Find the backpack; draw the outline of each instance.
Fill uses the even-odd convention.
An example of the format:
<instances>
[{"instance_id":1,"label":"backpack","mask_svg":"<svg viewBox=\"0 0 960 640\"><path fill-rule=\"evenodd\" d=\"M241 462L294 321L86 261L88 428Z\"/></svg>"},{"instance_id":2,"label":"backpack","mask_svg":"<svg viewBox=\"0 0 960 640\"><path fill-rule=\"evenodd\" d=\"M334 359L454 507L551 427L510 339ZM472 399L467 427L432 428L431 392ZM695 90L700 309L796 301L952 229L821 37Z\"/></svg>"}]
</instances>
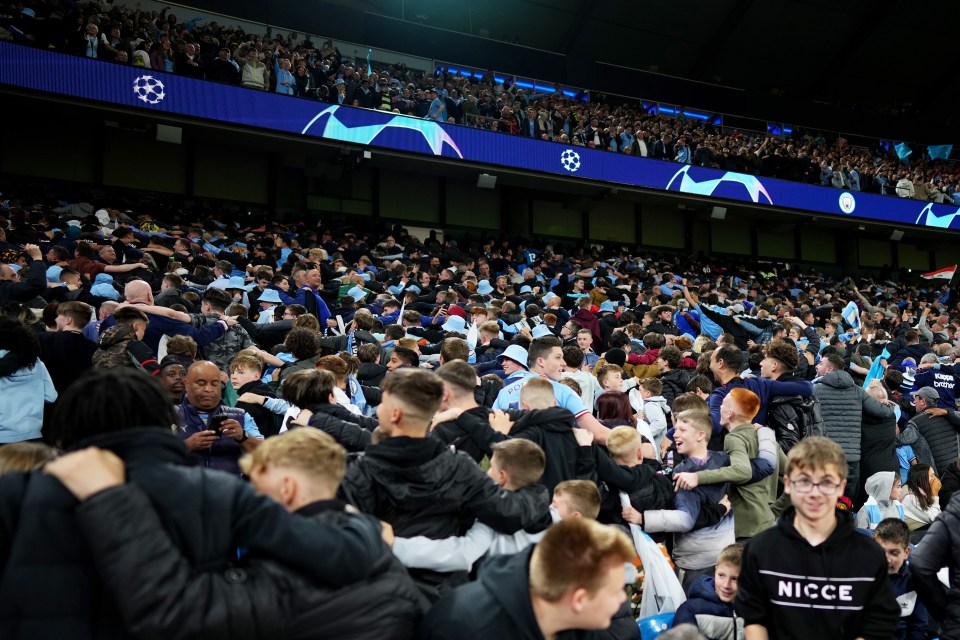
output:
<instances>
[{"instance_id":1,"label":"backpack","mask_svg":"<svg viewBox=\"0 0 960 640\"><path fill-rule=\"evenodd\" d=\"M781 449L786 453L803 438L811 436L825 436L825 425L822 417L820 400L814 395L806 398L798 396L776 396L770 399L768 410L768 422L770 427L774 429Z\"/></svg>"}]
</instances>

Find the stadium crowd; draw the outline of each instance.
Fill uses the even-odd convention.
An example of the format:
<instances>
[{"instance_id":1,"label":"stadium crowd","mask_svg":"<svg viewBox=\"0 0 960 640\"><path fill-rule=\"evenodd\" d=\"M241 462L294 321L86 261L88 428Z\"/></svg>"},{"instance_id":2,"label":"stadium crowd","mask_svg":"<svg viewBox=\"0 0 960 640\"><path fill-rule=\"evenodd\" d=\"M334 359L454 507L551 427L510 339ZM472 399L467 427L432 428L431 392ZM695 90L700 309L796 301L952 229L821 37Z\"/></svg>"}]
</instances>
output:
<instances>
[{"instance_id":1,"label":"stadium crowd","mask_svg":"<svg viewBox=\"0 0 960 640\"><path fill-rule=\"evenodd\" d=\"M565 96L560 89L540 94L517 87L508 77L499 83L490 72L482 77L410 69L403 64L374 64L368 73L367 61L345 59L329 39L320 45L299 34L257 34L214 22L180 22L171 11L147 12L121 4L69 3L59 0L8 6L0 23L12 41L108 61L327 102L387 111L577 146L851 190L943 203L960 203L960 175L955 162L929 158L917 151L902 161L892 146L856 147L841 135L797 129L788 137L727 129L693 120L648 112L636 96L631 99L591 94L587 102Z\"/></svg>"},{"instance_id":2,"label":"stadium crowd","mask_svg":"<svg viewBox=\"0 0 960 640\"><path fill-rule=\"evenodd\" d=\"M520 239L413 237L400 226L356 229L279 223L134 210L11 198L0 220L0 629L3 638L211 637L476 638L636 638L642 625L676 626L660 637L805 637L924 638L940 626L941 638L956 637L958 605L935 575L950 565L956 591L959 504L948 501L960 484L956 362L960 360L960 299L945 279L902 283L895 273L843 279L694 256L666 256L615 246L543 244Z\"/></svg>"}]
</instances>

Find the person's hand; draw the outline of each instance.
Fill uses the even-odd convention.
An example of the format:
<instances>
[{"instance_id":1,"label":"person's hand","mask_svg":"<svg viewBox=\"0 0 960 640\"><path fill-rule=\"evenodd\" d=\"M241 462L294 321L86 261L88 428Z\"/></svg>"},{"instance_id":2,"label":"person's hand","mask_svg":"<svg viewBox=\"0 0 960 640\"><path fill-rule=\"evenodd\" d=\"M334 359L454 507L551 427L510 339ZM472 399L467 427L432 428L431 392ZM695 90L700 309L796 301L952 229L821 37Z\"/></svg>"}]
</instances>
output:
<instances>
[{"instance_id":1,"label":"person's hand","mask_svg":"<svg viewBox=\"0 0 960 640\"><path fill-rule=\"evenodd\" d=\"M941 481L935 475L930 483L931 490L931 494L934 498L938 496L942 487Z\"/></svg>"},{"instance_id":2,"label":"person's hand","mask_svg":"<svg viewBox=\"0 0 960 640\"><path fill-rule=\"evenodd\" d=\"M380 522L382 530L381 531L381 537L388 547L392 547L394 543L395 537L394 531L392 525L386 522L381 520Z\"/></svg>"},{"instance_id":3,"label":"person's hand","mask_svg":"<svg viewBox=\"0 0 960 640\"><path fill-rule=\"evenodd\" d=\"M42 260L42 255L39 246L35 244L27 244L23 246L25 251L33 260Z\"/></svg>"},{"instance_id":4,"label":"person's hand","mask_svg":"<svg viewBox=\"0 0 960 640\"><path fill-rule=\"evenodd\" d=\"M722 498L717 503L725 507L725 515L729 514L732 510L732 505L727 494L724 494Z\"/></svg>"},{"instance_id":5,"label":"person's hand","mask_svg":"<svg viewBox=\"0 0 960 640\"><path fill-rule=\"evenodd\" d=\"M660 445L661 459L665 459L667 454L669 450L673 444L673 441L666 437L665 436Z\"/></svg>"},{"instance_id":6,"label":"person's hand","mask_svg":"<svg viewBox=\"0 0 960 640\"><path fill-rule=\"evenodd\" d=\"M918 370L922 370L934 368L937 363L925 362L923 363L918 364L917 368Z\"/></svg>"},{"instance_id":7,"label":"person's hand","mask_svg":"<svg viewBox=\"0 0 960 640\"><path fill-rule=\"evenodd\" d=\"M947 414L947 410L942 408L930 408L925 411L926 415L930 417L938 417L943 416Z\"/></svg>"},{"instance_id":8,"label":"person's hand","mask_svg":"<svg viewBox=\"0 0 960 640\"><path fill-rule=\"evenodd\" d=\"M82 501L105 489L123 484L125 479L125 466L123 460L110 451L93 447L66 454L44 465L44 472L58 479L77 499Z\"/></svg>"},{"instance_id":9,"label":"person's hand","mask_svg":"<svg viewBox=\"0 0 960 640\"><path fill-rule=\"evenodd\" d=\"M223 421L221 424L221 432L223 436L239 441L243 439L244 433L242 425L236 420L231 418Z\"/></svg>"},{"instance_id":10,"label":"person's hand","mask_svg":"<svg viewBox=\"0 0 960 640\"><path fill-rule=\"evenodd\" d=\"M238 397L237 402L241 402L251 404L262 404L264 396L250 392L245 392Z\"/></svg>"},{"instance_id":11,"label":"person's hand","mask_svg":"<svg viewBox=\"0 0 960 640\"><path fill-rule=\"evenodd\" d=\"M699 482L697 473L693 472L687 472L685 473L680 473L673 476L675 483L675 490L690 490L694 489L698 486Z\"/></svg>"},{"instance_id":12,"label":"person's hand","mask_svg":"<svg viewBox=\"0 0 960 640\"><path fill-rule=\"evenodd\" d=\"M504 435L508 435L513 425L513 422L505 411L501 410L494 410L489 416L490 426L496 431Z\"/></svg>"},{"instance_id":13,"label":"person's hand","mask_svg":"<svg viewBox=\"0 0 960 640\"><path fill-rule=\"evenodd\" d=\"M575 438L579 446L586 447L591 446L595 439L594 434L582 428L575 428L572 430Z\"/></svg>"},{"instance_id":14,"label":"person's hand","mask_svg":"<svg viewBox=\"0 0 960 640\"><path fill-rule=\"evenodd\" d=\"M208 449L219 439L219 435L216 431L210 430L204 430L196 433L185 439L184 443L189 451L198 451Z\"/></svg>"},{"instance_id":15,"label":"person's hand","mask_svg":"<svg viewBox=\"0 0 960 640\"><path fill-rule=\"evenodd\" d=\"M623 507L621 514L622 518L627 522L642 526L643 522L643 514L632 507Z\"/></svg>"},{"instance_id":16,"label":"person's hand","mask_svg":"<svg viewBox=\"0 0 960 640\"><path fill-rule=\"evenodd\" d=\"M431 426L434 427L441 423L454 421L458 419L463 412L462 408L452 407L442 411L440 411L435 414Z\"/></svg>"}]
</instances>

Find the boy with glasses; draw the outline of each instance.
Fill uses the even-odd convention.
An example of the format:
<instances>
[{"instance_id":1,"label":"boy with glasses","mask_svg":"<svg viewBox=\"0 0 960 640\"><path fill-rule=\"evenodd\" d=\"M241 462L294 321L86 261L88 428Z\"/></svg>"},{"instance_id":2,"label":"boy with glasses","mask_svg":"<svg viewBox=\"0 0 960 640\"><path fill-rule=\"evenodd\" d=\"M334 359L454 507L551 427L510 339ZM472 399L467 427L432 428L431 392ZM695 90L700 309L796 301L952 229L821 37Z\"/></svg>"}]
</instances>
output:
<instances>
[{"instance_id":1,"label":"boy with glasses","mask_svg":"<svg viewBox=\"0 0 960 640\"><path fill-rule=\"evenodd\" d=\"M887 575L887 563L882 549L866 536L856 532L848 514L834 508L846 485L847 467L846 459L839 445L824 437L809 437L800 441L789 453L784 482L791 504L774 527L759 534L746 545L736 603L737 612L745 621L746 640L809 638L879 639L893 637L900 612Z\"/></svg>"}]
</instances>

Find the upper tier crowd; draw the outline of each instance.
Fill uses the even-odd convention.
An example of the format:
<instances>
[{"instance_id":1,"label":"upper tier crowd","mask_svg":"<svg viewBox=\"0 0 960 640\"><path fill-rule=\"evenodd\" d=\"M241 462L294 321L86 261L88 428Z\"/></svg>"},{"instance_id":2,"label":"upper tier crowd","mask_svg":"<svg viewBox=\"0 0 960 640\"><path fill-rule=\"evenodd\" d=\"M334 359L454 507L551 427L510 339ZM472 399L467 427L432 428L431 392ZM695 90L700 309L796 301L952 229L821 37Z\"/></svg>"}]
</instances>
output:
<instances>
[{"instance_id":1,"label":"upper tier crowd","mask_svg":"<svg viewBox=\"0 0 960 640\"><path fill-rule=\"evenodd\" d=\"M958 637L958 605L936 574L951 566L951 594L960 586L959 502L949 500L960 486L960 367L960 299L945 279L905 283L891 270L860 280L688 255L666 256L621 246L562 245L499 237L415 238L400 226L355 229L175 211L14 197L4 201L0 232L0 633L5 638L221 637L226 638L623 638L652 637L671 638L897 638Z\"/></svg>"},{"instance_id":2,"label":"upper tier crowd","mask_svg":"<svg viewBox=\"0 0 960 640\"><path fill-rule=\"evenodd\" d=\"M409 69L403 64L373 64L369 73L366 61L345 59L330 40L320 44L297 34L255 34L215 22L180 22L171 11L147 12L121 4L76 3L55 0L9 5L0 23L12 41L108 61L332 103L383 110L566 144L837 188L936 202L960 204L960 175L956 163L930 159L919 150L901 162L893 148L853 146L841 135L795 130L791 136L773 136L712 126L701 121L649 113L639 101L591 94L588 102L566 97L561 90L537 93L517 87L509 78L498 83L491 72L481 77L447 73L442 67L433 73ZM436 52L439 57L456 57L448 53Z\"/></svg>"}]
</instances>

